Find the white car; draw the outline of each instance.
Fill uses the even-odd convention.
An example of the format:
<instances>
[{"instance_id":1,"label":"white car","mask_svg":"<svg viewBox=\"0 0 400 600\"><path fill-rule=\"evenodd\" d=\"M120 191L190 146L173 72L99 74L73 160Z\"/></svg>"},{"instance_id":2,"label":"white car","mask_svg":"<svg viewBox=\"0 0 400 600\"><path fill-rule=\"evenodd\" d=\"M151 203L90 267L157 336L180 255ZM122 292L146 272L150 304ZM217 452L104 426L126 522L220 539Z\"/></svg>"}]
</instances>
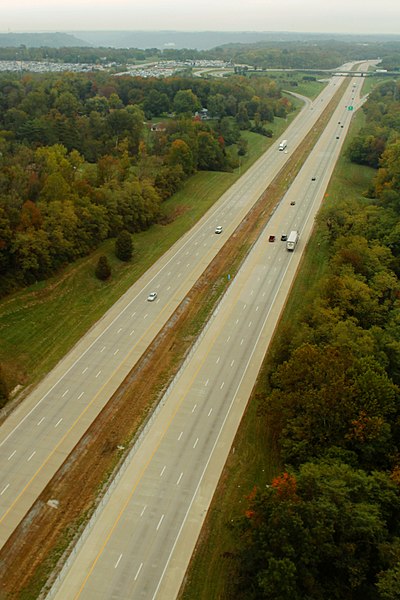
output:
<instances>
[{"instance_id":1,"label":"white car","mask_svg":"<svg viewBox=\"0 0 400 600\"><path fill-rule=\"evenodd\" d=\"M150 302L154 301L157 297L157 293L156 292L152 292L148 295L147 300Z\"/></svg>"},{"instance_id":2,"label":"white car","mask_svg":"<svg viewBox=\"0 0 400 600\"><path fill-rule=\"evenodd\" d=\"M223 229L222 226L217 226L215 230L215 233L218 234L222 233Z\"/></svg>"}]
</instances>

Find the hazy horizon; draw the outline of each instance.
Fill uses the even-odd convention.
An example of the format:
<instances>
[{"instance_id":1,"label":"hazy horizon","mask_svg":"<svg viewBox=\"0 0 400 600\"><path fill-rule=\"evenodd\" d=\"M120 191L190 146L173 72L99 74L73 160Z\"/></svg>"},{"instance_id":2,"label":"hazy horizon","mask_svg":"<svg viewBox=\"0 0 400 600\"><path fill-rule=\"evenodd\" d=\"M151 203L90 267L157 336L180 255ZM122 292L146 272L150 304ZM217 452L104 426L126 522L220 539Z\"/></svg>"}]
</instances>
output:
<instances>
[{"instance_id":1,"label":"hazy horizon","mask_svg":"<svg viewBox=\"0 0 400 600\"><path fill-rule=\"evenodd\" d=\"M399 35L400 7L398 0L382 0L378 3L374 0L337 0L329 7L316 0L282 0L278 2L267 0L220 0L216 3L209 0L198 1L190 0L146 0L115 0L111 3L107 0L70 0L63 6L51 0L17 0L0 0L1 32L51 32L108 31L178 31L276 32L343 34L384 34Z\"/></svg>"}]
</instances>

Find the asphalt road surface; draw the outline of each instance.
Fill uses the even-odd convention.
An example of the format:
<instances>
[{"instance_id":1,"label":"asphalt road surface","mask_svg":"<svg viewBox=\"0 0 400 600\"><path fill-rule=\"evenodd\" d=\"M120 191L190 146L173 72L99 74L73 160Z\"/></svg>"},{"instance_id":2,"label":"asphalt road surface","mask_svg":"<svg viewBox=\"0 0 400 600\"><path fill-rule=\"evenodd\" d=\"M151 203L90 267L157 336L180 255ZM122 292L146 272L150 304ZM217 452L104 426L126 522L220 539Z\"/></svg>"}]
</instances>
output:
<instances>
[{"instance_id":1,"label":"asphalt road surface","mask_svg":"<svg viewBox=\"0 0 400 600\"><path fill-rule=\"evenodd\" d=\"M321 203L353 113L348 108L359 104L360 79L354 78L339 106L290 189L281 202L214 314L205 333L201 338L154 421L146 437L133 456L103 509L88 529L50 596L58 600L81 599L161 599L170 600L176 597L210 502L264 356L300 261L301 256L313 226L314 218ZM294 252L288 252L280 237L282 233L288 234L292 230L300 231L300 239ZM276 237L276 242L268 242L270 234ZM220 215L218 223L225 225Z\"/></svg>"}]
</instances>

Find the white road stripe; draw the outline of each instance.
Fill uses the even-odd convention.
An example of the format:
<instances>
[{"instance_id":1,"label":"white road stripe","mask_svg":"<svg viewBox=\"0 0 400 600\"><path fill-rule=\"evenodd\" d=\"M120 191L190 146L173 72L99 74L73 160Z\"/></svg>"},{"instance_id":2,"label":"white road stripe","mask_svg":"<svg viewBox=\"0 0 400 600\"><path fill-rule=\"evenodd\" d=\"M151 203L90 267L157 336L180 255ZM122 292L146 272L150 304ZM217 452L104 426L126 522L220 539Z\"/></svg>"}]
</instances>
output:
<instances>
[{"instance_id":1,"label":"white road stripe","mask_svg":"<svg viewBox=\"0 0 400 600\"><path fill-rule=\"evenodd\" d=\"M83 375L88 369L88 367L86 367L82 372Z\"/></svg>"},{"instance_id":2,"label":"white road stripe","mask_svg":"<svg viewBox=\"0 0 400 600\"><path fill-rule=\"evenodd\" d=\"M10 456L8 458L9 461L16 453L16 450L14 450Z\"/></svg>"},{"instance_id":3,"label":"white road stripe","mask_svg":"<svg viewBox=\"0 0 400 600\"><path fill-rule=\"evenodd\" d=\"M69 389L65 390L65 391L62 395L62 399L68 392L70 390Z\"/></svg>"},{"instance_id":4,"label":"white road stripe","mask_svg":"<svg viewBox=\"0 0 400 600\"><path fill-rule=\"evenodd\" d=\"M222 390L224 386L224 382L223 381L220 387L221 391Z\"/></svg>"},{"instance_id":5,"label":"white road stripe","mask_svg":"<svg viewBox=\"0 0 400 600\"><path fill-rule=\"evenodd\" d=\"M60 418L58 422L55 424L55 428L59 426L58 425L62 422L63 418Z\"/></svg>"},{"instance_id":6,"label":"white road stripe","mask_svg":"<svg viewBox=\"0 0 400 600\"><path fill-rule=\"evenodd\" d=\"M43 416L37 424L38 426L45 420L45 416L44 418Z\"/></svg>"},{"instance_id":7,"label":"white road stripe","mask_svg":"<svg viewBox=\"0 0 400 600\"><path fill-rule=\"evenodd\" d=\"M83 396L85 392L83 390L78 397L78 400Z\"/></svg>"},{"instance_id":8,"label":"white road stripe","mask_svg":"<svg viewBox=\"0 0 400 600\"><path fill-rule=\"evenodd\" d=\"M130 336L132 336L133 335L135 330L133 330L130 332Z\"/></svg>"},{"instance_id":9,"label":"white road stripe","mask_svg":"<svg viewBox=\"0 0 400 600\"><path fill-rule=\"evenodd\" d=\"M1 493L0 492L0 496L3 495L10 485L9 482L3 489Z\"/></svg>"},{"instance_id":10,"label":"white road stripe","mask_svg":"<svg viewBox=\"0 0 400 600\"><path fill-rule=\"evenodd\" d=\"M166 467L166 465L164 465L164 466L160 473L160 477L162 477L165 471Z\"/></svg>"},{"instance_id":11,"label":"white road stripe","mask_svg":"<svg viewBox=\"0 0 400 600\"><path fill-rule=\"evenodd\" d=\"M143 566L143 563L141 563L135 576L134 579L136 581Z\"/></svg>"},{"instance_id":12,"label":"white road stripe","mask_svg":"<svg viewBox=\"0 0 400 600\"><path fill-rule=\"evenodd\" d=\"M179 485L183 475L183 473L182 471L176 483L176 485Z\"/></svg>"},{"instance_id":13,"label":"white road stripe","mask_svg":"<svg viewBox=\"0 0 400 600\"><path fill-rule=\"evenodd\" d=\"M114 353L114 357L119 351L119 349L117 349Z\"/></svg>"},{"instance_id":14,"label":"white road stripe","mask_svg":"<svg viewBox=\"0 0 400 600\"><path fill-rule=\"evenodd\" d=\"M100 351L101 354L106 348L106 345L105 347L104 345Z\"/></svg>"},{"instance_id":15,"label":"white road stripe","mask_svg":"<svg viewBox=\"0 0 400 600\"><path fill-rule=\"evenodd\" d=\"M211 408L208 413L208 416L210 416L213 410L213 408Z\"/></svg>"},{"instance_id":16,"label":"white road stripe","mask_svg":"<svg viewBox=\"0 0 400 600\"><path fill-rule=\"evenodd\" d=\"M99 371L98 372L95 377L95 378L99 378L97 377L101 374L101 370Z\"/></svg>"},{"instance_id":17,"label":"white road stripe","mask_svg":"<svg viewBox=\"0 0 400 600\"><path fill-rule=\"evenodd\" d=\"M142 510L140 516L141 517L142 517L147 508L147 505L145 505Z\"/></svg>"},{"instance_id":18,"label":"white road stripe","mask_svg":"<svg viewBox=\"0 0 400 600\"><path fill-rule=\"evenodd\" d=\"M116 569L118 566L123 554L121 553L114 567Z\"/></svg>"},{"instance_id":19,"label":"white road stripe","mask_svg":"<svg viewBox=\"0 0 400 600\"><path fill-rule=\"evenodd\" d=\"M29 462L33 457L36 453L36 451L33 451L32 453L27 460Z\"/></svg>"},{"instance_id":20,"label":"white road stripe","mask_svg":"<svg viewBox=\"0 0 400 600\"><path fill-rule=\"evenodd\" d=\"M161 525L164 518L164 514L163 514L160 519L156 529L158 531Z\"/></svg>"},{"instance_id":21,"label":"white road stripe","mask_svg":"<svg viewBox=\"0 0 400 600\"><path fill-rule=\"evenodd\" d=\"M183 434L183 431L181 431L178 438L178 440L179 442Z\"/></svg>"},{"instance_id":22,"label":"white road stripe","mask_svg":"<svg viewBox=\"0 0 400 600\"><path fill-rule=\"evenodd\" d=\"M193 446L193 449L196 447L199 440L199 438L197 438Z\"/></svg>"},{"instance_id":23,"label":"white road stripe","mask_svg":"<svg viewBox=\"0 0 400 600\"><path fill-rule=\"evenodd\" d=\"M194 413L195 409L196 411L197 405L197 404L195 404L191 412Z\"/></svg>"}]
</instances>

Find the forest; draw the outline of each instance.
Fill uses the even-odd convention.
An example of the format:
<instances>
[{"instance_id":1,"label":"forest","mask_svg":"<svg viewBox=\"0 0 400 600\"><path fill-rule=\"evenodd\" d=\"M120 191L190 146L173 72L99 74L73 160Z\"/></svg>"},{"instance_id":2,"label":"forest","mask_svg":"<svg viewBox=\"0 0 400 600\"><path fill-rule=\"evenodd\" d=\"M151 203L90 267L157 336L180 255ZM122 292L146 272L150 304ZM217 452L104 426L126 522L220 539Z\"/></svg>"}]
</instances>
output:
<instances>
[{"instance_id":1,"label":"forest","mask_svg":"<svg viewBox=\"0 0 400 600\"><path fill-rule=\"evenodd\" d=\"M320 212L319 222L329 253L329 268L318 285L318 295L314 302L303 308L301 322L286 326L278 340L264 392L258 400L258 412L275 444L283 467L266 489L255 488L247 498L244 512L234 525L237 547L232 553L237 568L232 597L249 600L362 599L394 600L400 597L400 286L400 85L392 81L375 88L364 106L365 127L350 145L348 155L351 160L374 167L376 171L372 186L356 201L332 202Z\"/></svg>"},{"instance_id":2,"label":"forest","mask_svg":"<svg viewBox=\"0 0 400 600\"><path fill-rule=\"evenodd\" d=\"M240 133L247 128L270 137L268 126L276 117L285 117L294 108L274 81L264 78L251 79L239 77L210 81L197 78L144 79L97 74L0 75L0 297L17 288L48 277L67 264L93 251L105 239L116 236L123 230L132 233L146 229L159 218L160 204L177 191L185 179L199 170L230 171L238 166L240 155L246 153L246 143Z\"/></svg>"}]
</instances>

